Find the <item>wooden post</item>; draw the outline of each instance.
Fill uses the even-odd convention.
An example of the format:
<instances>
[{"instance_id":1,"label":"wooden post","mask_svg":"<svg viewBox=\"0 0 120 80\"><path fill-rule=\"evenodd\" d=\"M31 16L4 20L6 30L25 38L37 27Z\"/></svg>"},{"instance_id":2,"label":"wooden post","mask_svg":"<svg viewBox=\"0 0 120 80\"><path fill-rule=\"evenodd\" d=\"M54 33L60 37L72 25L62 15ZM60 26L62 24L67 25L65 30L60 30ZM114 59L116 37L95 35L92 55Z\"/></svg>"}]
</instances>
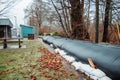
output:
<instances>
[{"instance_id":1,"label":"wooden post","mask_svg":"<svg viewBox=\"0 0 120 80\"><path fill-rule=\"evenodd\" d=\"M18 38L18 42L19 48L21 48L20 39L21 38Z\"/></svg>"},{"instance_id":2,"label":"wooden post","mask_svg":"<svg viewBox=\"0 0 120 80\"><path fill-rule=\"evenodd\" d=\"M116 24L118 35L118 36L120 42L120 31L118 22L116 20Z\"/></svg>"},{"instance_id":3,"label":"wooden post","mask_svg":"<svg viewBox=\"0 0 120 80\"><path fill-rule=\"evenodd\" d=\"M90 58L88 58L88 61L90 65L92 68L96 68L96 65L94 64L92 59Z\"/></svg>"},{"instance_id":4,"label":"wooden post","mask_svg":"<svg viewBox=\"0 0 120 80\"><path fill-rule=\"evenodd\" d=\"M7 41L6 37L3 41L3 48L6 49L7 47Z\"/></svg>"}]
</instances>

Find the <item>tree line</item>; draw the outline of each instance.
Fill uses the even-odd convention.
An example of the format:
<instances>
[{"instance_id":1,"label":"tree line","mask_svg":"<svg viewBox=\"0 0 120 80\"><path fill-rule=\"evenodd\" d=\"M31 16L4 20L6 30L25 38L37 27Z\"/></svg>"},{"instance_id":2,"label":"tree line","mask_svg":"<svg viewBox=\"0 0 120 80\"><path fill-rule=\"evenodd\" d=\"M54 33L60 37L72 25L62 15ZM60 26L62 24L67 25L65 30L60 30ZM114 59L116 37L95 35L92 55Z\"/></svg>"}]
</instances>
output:
<instances>
[{"instance_id":1,"label":"tree line","mask_svg":"<svg viewBox=\"0 0 120 80\"><path fill-rule=\"evenodd\" d=\"M119 41L115 24L119 17L120 12L119 8L120 2L119 0L45 0L47 1L41 0L34 0L32 5L31 5L29 9L26 9L26 13L29 13L30 18L32 18L33 19L29 19L29 24L37 26L38 26L39 29L43 23L43 21L47 20L50 24L57 23L62 28L64 33L65 33L65 36L73 39L86 40L90 40L93 35L92 33L94 32L94 40L97 44L100 41L105 42L109 42L110 40L111 39ZM112 38L109 37L111 36ZM30 21L31 20L33 21ZM34 21L36 22L33 22Z\"/></svg>"}]
</instances>

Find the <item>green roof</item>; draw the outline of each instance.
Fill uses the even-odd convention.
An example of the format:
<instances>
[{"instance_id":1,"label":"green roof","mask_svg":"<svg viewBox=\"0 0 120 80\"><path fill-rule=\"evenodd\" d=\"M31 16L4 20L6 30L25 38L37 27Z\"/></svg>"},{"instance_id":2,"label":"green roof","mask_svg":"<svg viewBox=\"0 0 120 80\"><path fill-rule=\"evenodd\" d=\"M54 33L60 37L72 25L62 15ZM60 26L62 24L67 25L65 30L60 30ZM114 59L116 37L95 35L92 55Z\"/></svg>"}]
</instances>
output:
<instances>
[{"instance_id":1,"label":"green roof","mask_svg":"<svg viewBox=\"0 0 120 80\"><path fill-rule=\"evenodd\" d=\"M0 25L7 25L11 27L13 27L13 25L11 21L9 21L11 20L7 18L7 19L2 18L1 20L0 18Z\"/></svg>"}]
</instances>

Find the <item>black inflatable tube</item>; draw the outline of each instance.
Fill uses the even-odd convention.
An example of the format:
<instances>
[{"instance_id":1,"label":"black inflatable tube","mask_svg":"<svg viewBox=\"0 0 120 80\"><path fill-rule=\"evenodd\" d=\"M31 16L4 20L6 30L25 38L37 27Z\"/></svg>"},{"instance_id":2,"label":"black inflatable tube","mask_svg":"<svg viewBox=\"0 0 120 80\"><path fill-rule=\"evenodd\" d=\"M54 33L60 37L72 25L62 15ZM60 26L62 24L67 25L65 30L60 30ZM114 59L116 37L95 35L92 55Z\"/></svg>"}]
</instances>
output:
<instances>
[{"instance_id":1,"label":"black inflatable tube","mask_svg":"<svg viewBox=\"0 0 120 80\"><path fill-rule=\"evenodd\" d=\"M119 80L120 78L120 47L111 45L111 46L97 44L86 42L88 41L73 40L66 38L57 37L45 36L47 37L43 37L43 41L46 41L47 43L54 44L54 45L59 47L63 49L72 55L76 56L76 57L80 59L78 60L81 60L86 63L88 63L87 59L88 57L92 58L95 63L97 66L99 68L105 72L108 76L114 80Z\"/></svg>"}]
</instances>

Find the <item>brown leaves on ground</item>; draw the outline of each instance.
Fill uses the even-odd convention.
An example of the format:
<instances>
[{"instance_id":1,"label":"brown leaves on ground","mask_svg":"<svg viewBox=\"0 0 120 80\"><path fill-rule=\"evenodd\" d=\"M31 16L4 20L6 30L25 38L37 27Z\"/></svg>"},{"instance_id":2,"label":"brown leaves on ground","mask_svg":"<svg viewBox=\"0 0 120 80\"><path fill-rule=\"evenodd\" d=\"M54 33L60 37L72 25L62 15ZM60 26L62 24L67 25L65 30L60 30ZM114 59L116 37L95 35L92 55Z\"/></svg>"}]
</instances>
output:
<instances>
[{"instance_id":1,"label":"brown leaves on ground","mask_svg":"<svg viewBox=\"0 0 120 80\"><path fill-rule=\"evenodd\" d=\"M30 78L30 80L36 80L36 77L33 75L31 75Z\"/></svg>"},{"instance_id":2,"label":"brown leaves on ground","mask_svg":"<svg viewBox=\"0 0 120 80\"><path fill-rule=\"evenodd\" d=\"M47 80L78 80L78 76L76 76L76 74L70 71L64 66L63 66L62 62L62 58L60 57L59 56L57 53L52 53L45 48L41 47L40 46L39 51L43 53L43 55L36 61L42 65L40 66L39 70L41 74L39 75L47 78Z\"/></svg>"},{"instance_id":3,"label":"brown leaves on ground","mask_svg":"<svg viewBox=\"0 0 120 80\"><path fill-rule=\"evenodd\" d=\"M44 48L40 48L38 49L44 53L37 61L40 62L44 63L43 64L44 69L45 68L57 70L61 68L62 67L61 58L58 58L57 55L59 54L53 54L46 49Z\"/></svg>"}]
</instances>

